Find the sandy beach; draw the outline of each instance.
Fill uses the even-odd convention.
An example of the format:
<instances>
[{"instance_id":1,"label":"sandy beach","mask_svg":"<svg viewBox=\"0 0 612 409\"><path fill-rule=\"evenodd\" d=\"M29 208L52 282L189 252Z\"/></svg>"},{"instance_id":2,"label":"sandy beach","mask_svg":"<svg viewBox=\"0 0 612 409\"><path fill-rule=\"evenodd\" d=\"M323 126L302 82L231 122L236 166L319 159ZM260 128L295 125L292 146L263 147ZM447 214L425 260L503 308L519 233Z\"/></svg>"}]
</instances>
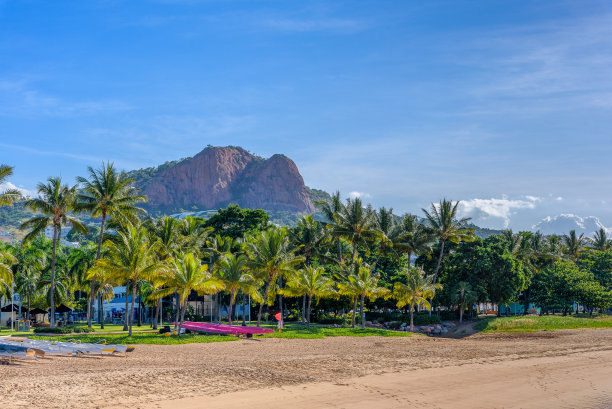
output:
<instances>
[{"instance_id":1,"label":"sandy beach","mask_svg":"<svg viewBox=\"0 0 612 409\"><path fill-rule=\"evenodd\" d=\"M428 338L419 335L410 338L344 337L308 340L267 339L221 343L166 346L140 345L126 357L81 358L57 357L0 368L0 386L3 407L69 408L74 407L191 408L224 408L248 406L272 408L290 407L369 408L423 408L608 408L612 405L612 329L508 334L478 334L461 339Z\"/></svg>"}]
</instances>

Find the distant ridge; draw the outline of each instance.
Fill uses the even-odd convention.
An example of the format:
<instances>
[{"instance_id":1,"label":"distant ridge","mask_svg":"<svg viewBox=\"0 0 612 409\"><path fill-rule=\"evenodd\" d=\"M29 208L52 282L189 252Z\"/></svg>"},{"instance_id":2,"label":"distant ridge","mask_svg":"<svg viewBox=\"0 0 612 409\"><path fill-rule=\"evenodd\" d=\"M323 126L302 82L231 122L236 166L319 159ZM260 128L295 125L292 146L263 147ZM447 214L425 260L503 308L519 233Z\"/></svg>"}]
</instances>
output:
<instances>
[{"instance_id":1,"label":"distant ridge","mask_svg":"<svg viewBox=\"0 0 612 409\"><path fill-rule=\"evenodd\" d=\"M147 208L155 212L176 213L184 211L217 209L232 203L248 208L260 208L271 212L313 213L315 209L308 190L297 167L291 159L283 155L276 154L267 159L256 156L242 148L233 146L221 147L209 146L193 157L165 163L156 168L150 168L132 171L129 175L135 179L135 184L148 198Z\"/></svg>"}]
</instances>

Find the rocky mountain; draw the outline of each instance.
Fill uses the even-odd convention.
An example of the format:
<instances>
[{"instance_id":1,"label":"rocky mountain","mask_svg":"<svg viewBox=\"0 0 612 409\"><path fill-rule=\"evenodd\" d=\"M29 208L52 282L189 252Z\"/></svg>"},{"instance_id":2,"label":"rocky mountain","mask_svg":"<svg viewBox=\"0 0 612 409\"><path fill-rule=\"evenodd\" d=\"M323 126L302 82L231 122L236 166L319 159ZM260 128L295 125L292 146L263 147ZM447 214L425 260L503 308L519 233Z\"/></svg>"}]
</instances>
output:
<instances>
[{"instance_id":1,"label":"rocky mountain","mask_svg":"<svg viewBox=\"0 0 612 409\"><path fill-rule=\"evenodd\" d=\"M148 198L147 206L150 210L170 213L185 210L200 210L217 209L234 202L242 207L263 209L271 212L311 213L315 211L311 198L297 167L291 159L283 155L276 154L267 159L256 156L239 147L215 147L209 146L193 157L167 163L156 168L148 168L130 172L136 184Z\"/></svg>"},{"instance_id":2,"label":"rocky mountain","mask_svg":"<svg viewBox=\"0 0 612 409\"><path fill-rule=\"evenodd\" d=\"M575 230L579 234L583 234L590 237L601 228L603 228L610 234L612 233L612 229L606 228L597 217L591 216L583 217L572 214L562 214L554 217L549 216L545 218L538 223L532 226L532 230L539 231L545 235L554 234L566 234L571 230Z\"/></svg>"}]
</instances>

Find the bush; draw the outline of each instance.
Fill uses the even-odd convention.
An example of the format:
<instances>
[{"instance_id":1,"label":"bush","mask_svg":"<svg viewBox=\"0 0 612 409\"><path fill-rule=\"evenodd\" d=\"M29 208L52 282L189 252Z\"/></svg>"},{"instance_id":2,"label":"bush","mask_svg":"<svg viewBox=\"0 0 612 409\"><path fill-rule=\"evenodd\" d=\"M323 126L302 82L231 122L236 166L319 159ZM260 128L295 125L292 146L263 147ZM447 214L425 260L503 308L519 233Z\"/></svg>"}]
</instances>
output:
<instances>
[{"instance_id":1,"label":"bush","mask_svg":"<svg viewBox=\"0 0 612 409\"><path fill-rule=\"evenodd\" d=\"M96 331L92 328L84 326L67 325L69 326L57 327L53 328L45 327L40 327L34 328L33 332L36 333L63 334L78 333L90 333Z\"/></svg>"}]
</instances>

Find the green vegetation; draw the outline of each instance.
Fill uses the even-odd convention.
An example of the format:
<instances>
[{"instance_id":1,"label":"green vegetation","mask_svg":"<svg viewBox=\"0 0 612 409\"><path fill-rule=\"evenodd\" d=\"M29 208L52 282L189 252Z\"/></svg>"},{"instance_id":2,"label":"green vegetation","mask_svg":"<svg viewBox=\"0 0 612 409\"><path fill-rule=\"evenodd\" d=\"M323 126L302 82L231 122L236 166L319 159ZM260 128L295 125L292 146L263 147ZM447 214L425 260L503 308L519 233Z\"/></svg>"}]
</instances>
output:
<instances>
[{"instance_id":1,"label":"green vegetation","mask_svg":"<svg viewBox=\"0 0 612 409\"><path fill-rule=\"evenodd\" d=\"M539 316L505 317L493 318L481 318L474 327L481 332L518 332L541 331L547 331L565 329L598 328L612 328L612 316L603 314L590 316L583 314L578 315L564 316L555 315Z\"/></svg>"},{"instance_id":2,"label":"green vegetation","mask_svg":"<svg viewBox=\"0 0 612 409\"><path fill-rule=\"evenodd\" d=\"M21 226L28 230L23 244L0 244L0 297L10 298L13 285L28 308L53 309L61 304L87 311L88 323L92 328L94 300L98 302L98 322L102 324L101 301L115 298L114 287L125 286L126 292L122 330L143 342L175 343L155 334L145 334L144 320L154 331L160 322L175 322L179 327L187 317L207 320L237 322L248 305L260 326L262 318L280 315L285 322L301 322L302 327L289 325L283 334L288 337L387 335L393 334L366 327L368 320L394 328L403 322L420 325L447 319L462 319L465 311L473 318L475 305L482 302L501 304L522 303L527 311L537 305L545 316L549 312L598 314L612 306L612 246L602 230L593 241L571 231L563 237L507 231L483 239L475 236L468 219L458 217L458 202L443 200L423 211L424 218L409 214L399 216L386 208L374 209L357 198L342 200L339 192L316 203L323 220L303 215L293 227L272 225L264 210L242 209L234 204L218 211L208 219L189 216L183 219L146 217L137 205L146 199L131 186L130 175L116 171L112 164L104 163L100 169L89 168L89 178L77 178L78 184L69 188L56 177L39 186L40 197L27 201L27 207L38 212ZM74 249L62 245L59 233L69 225L82 231L82 248ZM101 220L100 233L82 228L81 216ZM40 234L46 226L53 229L54 239L49 241ZM188 335L197 342L211 342L215 337ZM315 324L351 324L353 328L324 327ZM490 330L504 325L486 321L485 329ZM528 318L543 324L546 317ZM205 302L213 308L205 313Z\"/></svg>"},{"instance_id":3,"label":"green vegetation","mask_svg":"<svg viewBox=\"0 0 612 409\"><path fill-rule=\"evenodd\" d=\"M184 334L180 336L170 336L166 337L164 334L135 332L130 336L126 334L101 334L58 336L49 337L41 336L31 336L32 339L63 341L77 341L91 343L95 343L103 341L109 344L144 344L167 345L171 345L195 343L201 343L220 342L235 341L240 339L232 336L212 335Z\"/></svg>"},{"instance_id":4,"label":"green vegetation","mask_svg":"<svg viewBox=\"0 0 612 409\"><path fill-rule=\"evenodd\" d=\"M83 333L91 333L96 331L92 328L88 328L87 326L68 325L66 326L50 328L52 327L38 327L33 329L33 333L37 334L39 333L60 334Z\"/></svg>"}]
</instances>

